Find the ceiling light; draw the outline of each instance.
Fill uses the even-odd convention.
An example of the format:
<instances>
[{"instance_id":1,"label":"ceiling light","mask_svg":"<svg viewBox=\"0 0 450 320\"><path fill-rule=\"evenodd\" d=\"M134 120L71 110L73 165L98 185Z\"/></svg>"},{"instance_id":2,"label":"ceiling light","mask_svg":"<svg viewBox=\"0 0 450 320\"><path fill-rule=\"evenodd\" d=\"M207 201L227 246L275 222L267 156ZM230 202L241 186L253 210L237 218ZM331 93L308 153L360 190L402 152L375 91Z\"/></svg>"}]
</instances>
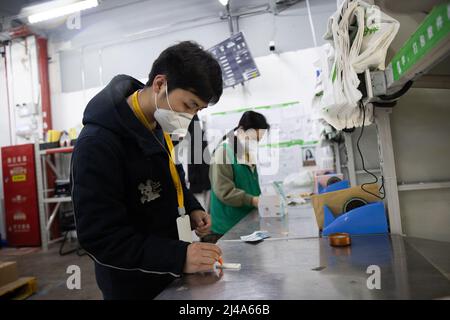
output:
<instances>
[{"instance_id":1,"label":"ceiling light","mask_svg":"<svg viewBox=\"0 0 450 320\"><path fill-rule=\"evenodd\" d=\"M52 8L32 14L28 16L28 20L31 24L40 22L71 14L77 12L98 6L98 0L85 0L81 1L56 7Z\"/></svg>"}]
</instances>

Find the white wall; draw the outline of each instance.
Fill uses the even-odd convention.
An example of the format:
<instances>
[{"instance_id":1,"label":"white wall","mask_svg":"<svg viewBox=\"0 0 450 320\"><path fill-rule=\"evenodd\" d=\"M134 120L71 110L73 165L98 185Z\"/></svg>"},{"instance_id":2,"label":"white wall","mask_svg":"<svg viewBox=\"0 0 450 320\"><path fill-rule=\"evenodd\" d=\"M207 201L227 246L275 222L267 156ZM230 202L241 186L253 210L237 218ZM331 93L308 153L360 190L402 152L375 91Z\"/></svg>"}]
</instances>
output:
<instances>
[{"instance_id":1,"label":"white wall","mask_svg":"<svg viewBox=\"0 0 450 320\"><path fill-rule=\"evenodd\" d=\"M293 174L298 176L300 172L318 169L328 169L333 166L333 158L329 154L330 150L315 145L315 154L316 166L302 167L302 148L299 144L282 147L267 147L266 144L273 144L295 140L303 140L304 142L319 141L323 127L318 120L313 120L312 101L314 94L316 76L313 62L317 60L319 48L312 48L255 58L256 64L261 75L242 85L225 89L220 101L215 105L201 111L199 116L206 121L207 134L211 151L217 146L224 134L236 126L244 111L235 112L237 110L252 109L265 115L271 127L261 142L259 150L259 168L258 172L262 189L273 181L283 181L288 175ZM294 102L290 107L273 109L275 105ZM262 106L270 106L270 109L257 109ZM223 112L227 114L214 114ZM268 189L273 190L272 185Z\"/></svg>"},{"instance_id":2,"label":"white wall","mask_svg":"<svg viewBox=\"0 0 450 320\"><path fill-rule=\"evenodd\" d=\"M111 80L113 76L122 73L130 75L145 82L153 61L162 50L180 40L193 40L208 48L229 37L228 23L218 18L220 11L224 10L218 1L202 0L192 0L187 7L185 1L177 0L167 1L145 1L97 13L81 15L81 30L69 30L64 26L52 30L49 35L50 39L49 48L51 60L49 65L52 105L52 118L54 128L60 130L80 125L83 111L90 98ZM269 55L268 45L270 40L274 39L278 50L284 52L310 48L314 46L306 5L303 1L273 17L270 13L239 18L239 29L243 31L254 58ZM327 19L336 8L336 0L316 0L310 1L312 16L319 45L324 42L320 37L324 32ZM267 94L262 96L263 104L289 97L286 81L277 77L272 88L281 94L275 95L266 90ZM236 97L231 89L226 89L221 104L230 106L236 103L245 105L246 101ZM250 4L268 4L266 0L244 2ZM107 3L111 6L119 2L114 0ZM239 86L234 92L245 90ZM214 109L222 108L219 103Z\"/></svg>"},{"instance_id":3,"label":"white wall","mask_svg":"<svg viewBox=\"0 0 450 320\"><path fill-rule=\"evenodd\" d=\"M0 147L7 146L12 143L10 132L9 121L9 113L7 99L7 89L5 78L5 67L4 58L0 58L0 79L2 79L0 82ZM0 176L1 180L0 187L0 231L4 240L6 237L6 233L4 215L4 206L3 183L1 156L0 158Z\"/></svg>"},{"instance_id":4,"label":"white wall","mask_svg":"<svg viewBox=\"0 0 450 320\"><path fill-rule=\"evenodd\" d=\"M41 133L39 138L42 138L42 118L38 115L42 113L38 109L36 115L25 116L21 115L16 105L31 104L36 105L40 103L40 93L38 67L37 48L36 40L34 36L30 36L26 38L14 40L10 46L10 50L7 50L7 58L10 63L8 72L10 101L14 115L13 126L14 132L23 131L27 131ZM19 135L15 134L12 141L16 144L33 143L35 138L33 134L28 135Z\"/></svg>"},{"instance_id":5,"label":"white wall","mask_svg":"<svg viewBox=\"0 0 450 320\"><path fill-rule=\"evenodd\" d=\"M39 109L35 115L24 116L15 105L29 104L38 104L40 98L37 59L37 53L35 37L30 36L25 39L17 39L7 46L5 56L0 59L0 147L15 144L34 143L34 135L20 136L16 135L16 131L31 128L37 128L36 132L42 132L42 123ZM5 239L4 204L3 179L0 188L0 231ZM6 81L5 60L7 67L8 81ZM9 98L9 109L8 106L8 96Z\"/></svg>"},{"instance_id":6,"label":"white wall","mask_svg":"<svg viewBox=\"0 0 450 320\"><path fill-rule=\"evenodd\" d=\"M51 53L52 59L59 59L61 71L61 92L80 91L84 88L97 87L106 84L116 74L125 73L137 78L145 78L150 70L152 62L163 49L181 40L195 40L207 49L229 37L228 21L219 19L219 13L225 10L218 1L206 0L192 0L188 2L181 0L170 0L166 1L142 1L118 8L95 13L81 15L81 30L68 30L64 25L52 30L49 35L57 53ZM280 52L293 51L313 47L314 43L305 2L300 2L276 16L268 13L243 17L239 19L239 30L244 33L252 53L255 57L268 55L269 40L275 40L276 46ZM313 20L319 45L325 42L321 38L329 15L336 9L336 0L316 0L310 1ZM232 6L248 4L268 4L266 0L252 1L232 1ZM118 2L114 0L105 4Z\"/></svg>"},{"instance_id":7,"label":"white wall","mask_svg":"<svg viewBox=\"0 0 450 320\"><path fill-rule=\"evenodd\" d=\"M232 110L239 107L275 104L290 101L300 100L307 108L311 107L310 103L313 93L314 85L312 81L303 82L308 73L314 74L314 69L311 63L317 49L312 48L304 50L279 54L272 54L254 59L261 73L260 77L251 80L243 86L239 85L233 88L226 88L220 100L217 104L202 111L199 116L205 116L209 113ZM104 87L100 86L81 91L53 93L52 98L53 108L52 112L54 128L60 130L80 125L85 107L89 100ZM139 80L145 82L145 77ZM298 59L299 55L305 59Z\"/></svg>"},{"instance_id":8,"label":"white wall","mask_svg":"<svg viewBox=\"0 0 450 320\"><path fill-rule=\"evenodd\" d=\"M393 141L396 160L396 170L399 183L434 182L450 181L450 110L449 106L450 96L450 90L436 89L411 89L399 102L395 108L391 119ZM417 191L400 191L400 206L404 231L408 234L418 237L446 241L450 241L450 189L441 189L437 190Z\"/></svg>"},{"instance_id":9,"label":"white wall","mask_svg":"<svg viewBox=\"0 0 450 320\"><path fill-rule=\"evenodd\" d=\"M279 54L271 54L256 58L255 60L261 76L247 82L244 86L239 85L234 88L229 88L225 89L220 101L212 107L205 109L201 112L208 113L226 111L235 109L239 107L265 105L275 104L288 101L299 101L309 109L311 108L311 100L314 94L313 90L315 85L313 81L304 81L304 79L314 79L314 68L311 62L317 59L317 49L312 48L302 50L287 52Z\"/></svg>"}]
</instances>

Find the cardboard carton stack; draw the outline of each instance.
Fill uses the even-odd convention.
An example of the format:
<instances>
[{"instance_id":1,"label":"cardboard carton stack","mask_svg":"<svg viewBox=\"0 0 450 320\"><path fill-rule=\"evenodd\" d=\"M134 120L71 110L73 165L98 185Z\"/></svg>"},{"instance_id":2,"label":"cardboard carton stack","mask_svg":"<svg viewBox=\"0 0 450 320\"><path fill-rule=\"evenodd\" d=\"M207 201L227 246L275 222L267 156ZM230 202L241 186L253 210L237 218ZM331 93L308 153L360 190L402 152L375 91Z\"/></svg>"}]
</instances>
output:
<instances>
[{"instance_id":1,"label":"cardboard carton stack","mask_svg":"<svg viewBox=\"0 0 450 320\"><path fill-rule=\"evenodd\" d=\"M24 299L28 297L37 291L36 278L32 277L25 277L19 278L17 264L15 261L4 262L0 261L0 299Z\"/></svg>"}]
</instances>

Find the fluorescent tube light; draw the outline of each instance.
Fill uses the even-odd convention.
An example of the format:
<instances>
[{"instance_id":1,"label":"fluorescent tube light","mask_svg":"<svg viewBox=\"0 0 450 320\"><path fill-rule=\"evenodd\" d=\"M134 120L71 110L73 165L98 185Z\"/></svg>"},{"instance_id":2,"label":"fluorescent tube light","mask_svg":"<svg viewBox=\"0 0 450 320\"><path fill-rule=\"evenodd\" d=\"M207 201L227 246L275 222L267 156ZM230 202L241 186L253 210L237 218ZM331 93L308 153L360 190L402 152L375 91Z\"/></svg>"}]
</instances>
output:
<instances>
[{"instance_id":1,"label":"fluorescent tube light","mask_svg":"<svg viewBox=\"0 0 450 320\"><path fill-rule=\"evenodd\" d=\"M50 9L30 15L28 18L29 23L33 24L34 23L42 22L43 21L52 19L70 14L91 8L98 6L98 0L85 0L78 2L58 7Z\"/></svg>"}]
</instances>

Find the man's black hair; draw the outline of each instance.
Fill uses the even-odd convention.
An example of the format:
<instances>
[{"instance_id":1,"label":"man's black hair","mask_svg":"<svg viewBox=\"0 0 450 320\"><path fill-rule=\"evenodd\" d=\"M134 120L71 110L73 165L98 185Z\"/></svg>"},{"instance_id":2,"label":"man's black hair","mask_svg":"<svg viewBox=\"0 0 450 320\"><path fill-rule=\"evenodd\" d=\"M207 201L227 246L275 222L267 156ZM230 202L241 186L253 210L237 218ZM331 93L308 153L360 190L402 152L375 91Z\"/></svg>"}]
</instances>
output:
<instances>
[{"instance_id":1,"label":"man's black hair","mask_svg":"<svg viewBox=\"0 0 450 320\"><path fill-rule=\"evenodd\" d=\"M196 95L202 100L210 104L214 104L218 102L223 90L222 79L222 74L220 66L214 57L195 42L189 41L183 41L164 50L154 62L146 86L151 86L156 76L160 74L167 76L168 87L168 91L179 88L189 91Z\"/></svg>"}]
</instances>

